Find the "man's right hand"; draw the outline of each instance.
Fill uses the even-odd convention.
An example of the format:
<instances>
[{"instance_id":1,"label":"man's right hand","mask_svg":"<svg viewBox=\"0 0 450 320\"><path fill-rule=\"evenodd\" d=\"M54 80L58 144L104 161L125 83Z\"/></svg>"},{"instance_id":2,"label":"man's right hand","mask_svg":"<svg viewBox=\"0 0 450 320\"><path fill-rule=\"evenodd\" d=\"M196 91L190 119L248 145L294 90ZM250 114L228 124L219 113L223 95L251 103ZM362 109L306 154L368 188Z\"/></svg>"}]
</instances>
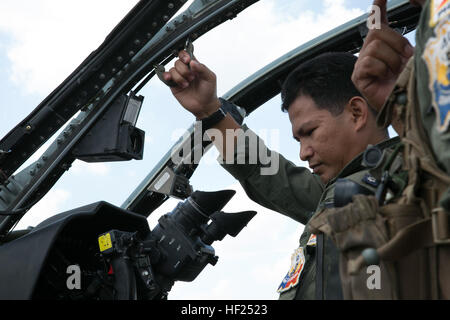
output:
<instances>
[{"instance_id":1,"label":"man's right hand","mask_svg":"<svg viewBox=\"0 0 450 320\"><path fill-rule=\"evenodd\" d=\"M198 62L195 58L193 60L185 50L179 52L179 58L175 63L174 67L163 74L164 79L168 81L172 80L178 85L171 88L172 93L182 106L194 115L198 119L203 119L215 112L220 108L220 102L217 96L217 92L216 75L204 65Z\"/></svg>"},{"instance_id":2,"label":"man's right hand","mask_svg":"<svg viewBox=\"0 0 450 320\"><path fill-rule=\"evenodd\" d=\"M409 60L413 55L415 51L407 39L389 27L387 15L387 0L374 0L373 6L378 6L381 10L381 28L370 30L358 57L352 77L352 79L356 87L374 109L379 111L382 107L394 88L397 79Z\"/></svg>"}]
</instances>

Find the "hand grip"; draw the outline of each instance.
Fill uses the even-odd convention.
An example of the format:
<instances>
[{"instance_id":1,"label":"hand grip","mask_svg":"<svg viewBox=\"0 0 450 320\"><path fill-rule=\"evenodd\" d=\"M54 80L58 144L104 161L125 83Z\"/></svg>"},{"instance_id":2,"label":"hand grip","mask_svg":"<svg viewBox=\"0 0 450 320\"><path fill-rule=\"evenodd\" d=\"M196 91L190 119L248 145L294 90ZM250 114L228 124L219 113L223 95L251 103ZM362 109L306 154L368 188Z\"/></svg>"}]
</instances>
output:
<instances>
[{"instance_id":1,"label":"hand grip","mask_svg":"<svg viewBox=\"0 0 450 320\"><path fill-rule=\"evenodd\" d=\"M175 87L178 85L172 80L168 81L164 79L163 74L165 71L165 67L159 64L155 66L155 72L159 79L165 84L170 87ZM184 49L189 55L192 61L193 58L194 60L194 54L193 56L194 48L194 47L192 43L189 38L186 42L185 49ZM190 68L189 64L187 68Z\"/></svg>"}]
</instances>

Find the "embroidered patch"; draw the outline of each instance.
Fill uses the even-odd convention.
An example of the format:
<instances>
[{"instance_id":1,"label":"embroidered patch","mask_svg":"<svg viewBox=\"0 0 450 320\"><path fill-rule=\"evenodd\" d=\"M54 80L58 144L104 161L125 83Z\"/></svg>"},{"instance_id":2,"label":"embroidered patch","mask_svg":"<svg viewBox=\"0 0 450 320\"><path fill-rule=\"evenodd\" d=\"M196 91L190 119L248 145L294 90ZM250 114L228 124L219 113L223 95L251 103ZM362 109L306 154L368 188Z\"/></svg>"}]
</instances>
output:
<instances>
[{"instance_id":1,"label":"embroidered patch","mask_svg":"<svg viewBox=\"0 0 450 320\"><path fill-rule=\"evenodd\" d=\"M307 243L307 246L316 246L317 242L317 238L315 234L311 234L311 235Z\"/></svg>"},{"instance_id":2,"label":"embroidered patch","mask_svg":"<svg viewBox=\"0 0 450 320\"><path fill-rule=\"evenodd\" d=\"M284 278L277 291L279 293L285 292L295 286L299 283L300 276L304 267L305 261L305 257L304 252L302 247L297 248L291 257L291 266L289 271Z\"/></svg>"},{"instance_id":3,"label":"embroidered patch","mask_svg":"<svg viewBox=\"0 0 450 320\"><path fill-rule=\"evenodd\" d=\"M437 121L437 128L440 133L444 132L448 130L450 119L450 21L446 20L439 24L439 25L435 30L435 37L430 38L427 42L423 56L423 58L427 66L429 74L429 89L432 93L432 105L436 113Z\"/></svg>"},{"instance_id":4,"label":"embroidered patch","mask_svg":"<svg viewBox=\"0 0 450 320\"><path fill-rule=\"evenodd\" d=\"M431 12L430 13L430 26L433 27L440 21L450 14L450 0L431 0L430 7Z\"/></svg>"}]
</instances>

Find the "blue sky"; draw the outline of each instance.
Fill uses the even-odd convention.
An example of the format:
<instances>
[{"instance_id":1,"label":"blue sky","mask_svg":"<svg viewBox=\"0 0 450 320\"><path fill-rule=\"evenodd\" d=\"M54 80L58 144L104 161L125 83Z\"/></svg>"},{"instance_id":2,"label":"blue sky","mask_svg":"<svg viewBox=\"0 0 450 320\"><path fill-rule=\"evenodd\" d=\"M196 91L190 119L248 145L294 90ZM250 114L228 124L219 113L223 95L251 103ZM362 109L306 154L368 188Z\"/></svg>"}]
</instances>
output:
<instances>
[{"instance_id":1,"label":"blue sky","mask_svg":"<svg viewBox=\"0 0 450 320\"><path fill-rule=\"evenodd\" d=\"M0 135L3 136L28 114L94 50L100 45L104 38L137 1L107 0L1 0L0 8ZM217 152L213 149L205 158L191 180L194 190L216 190L231 188L238 190L238 195L230 201L226 211L255 210L259 213L238 238L227 238L215 246L220 262L214 267L207 267L194 283L177 283L169 297L173 299L277 299L276 289L289 268L291 254L296 248L303 227L294 221L259 206L247 199L234 179L216 163ZM195 56L217 74L219 95L223 94L250 75L293 48L365 12L372 1L340 0L321 0L289 1L261 0L238 16L195 42ZM54 214L97 201L104 200L120 206L159 160L193 122L193 116L179 106L166 87L154 78L140 93L146 97L137 126L146 132L144 160L109 164L86 164L78 160L48 194L21 222L20 227L33 225ZM304 165L299 159L299 144L293 140L287 114L280 112L280 99L278 95L252 114L245 122L259 135L277 130L277 135L267 136L267 144L298 165ZM149 220L152 228L161 214L173 209L178 201L171 200L152 215Z\"/></svg>"}]
</instances>

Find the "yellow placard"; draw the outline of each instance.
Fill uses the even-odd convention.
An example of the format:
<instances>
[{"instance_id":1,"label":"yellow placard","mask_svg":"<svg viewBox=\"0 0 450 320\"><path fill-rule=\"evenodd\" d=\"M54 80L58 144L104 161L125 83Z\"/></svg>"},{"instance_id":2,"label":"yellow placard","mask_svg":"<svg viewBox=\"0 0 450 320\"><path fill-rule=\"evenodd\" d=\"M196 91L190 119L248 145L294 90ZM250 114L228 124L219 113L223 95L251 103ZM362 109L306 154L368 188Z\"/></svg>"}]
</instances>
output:
<instances>
[{"instance_id":1,"label":"yellow placard","mask_svg":"<svg viewBox=\"0 0 450 320\"><path fill-rule=\"evenodd\" d=\"M101 252L105 251L111 248L112 248L112 243L110 233L108 233L103 235L98 238L99 246Z\"/></svg>"}]
</instances>

